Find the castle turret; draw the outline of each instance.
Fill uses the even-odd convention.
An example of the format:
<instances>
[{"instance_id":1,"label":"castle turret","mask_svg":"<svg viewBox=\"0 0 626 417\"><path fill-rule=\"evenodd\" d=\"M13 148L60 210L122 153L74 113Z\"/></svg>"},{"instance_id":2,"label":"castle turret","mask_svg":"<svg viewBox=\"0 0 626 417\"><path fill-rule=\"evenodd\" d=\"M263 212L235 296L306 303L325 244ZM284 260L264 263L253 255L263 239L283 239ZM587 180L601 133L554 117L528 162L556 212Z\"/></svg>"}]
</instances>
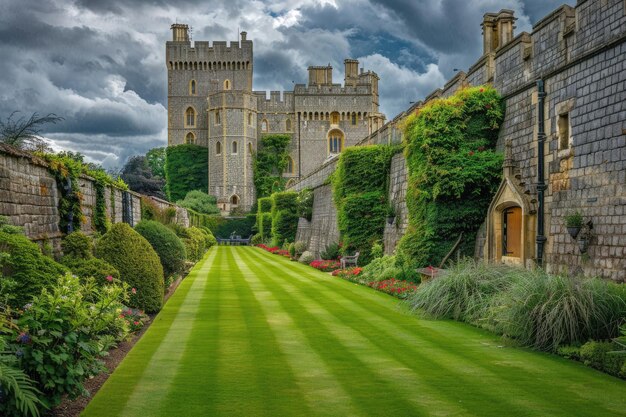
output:
<instances>
[{"instance_id":1,"label":"castle turret","mask_svg":"<svg viewBox=\"0 0 626 417\"><path fill-rule=\"evenodd\" d=\"M332 66L328 65L329 66L312 66L308 67L309 77L309 86L318 85L332 85Z\"/></svg>"},{"instance_id":2,"label":"castle turret","mask_svg":"<svg viewBox=\"0 0 626 417\"><path fill-rule=\"evenodd\" d=\"M483 53L486 54L493 52L506 44L512 40L514 36L514 22L516 19L514 16L514 11L506 9L502 9L497 13L486 13L483 18L483 23L481 24L483 31Z\"/></svg>"},{"instance_id":3,"label":"castle turret","mask_svg":"<svg viewBox=\"0 0 626 417\"><path fill-rule=\"evenodd\" d=\"M188 26L189 25L176 23L171 25L172 32L173 36L173 41L176 42L189 42L189 36L188 32L189 28Z\"/></svg>"},{"instance_id":4,"label":"castle turret","mask_svg":"<svg viewBox=\"0 0 626 417\"><path fill-rule=\"evenodd\" d=\"M359 79L358 69L359 65L359 61L354 59L344 59L345 71L345 77L344 82L346 86L354 86L358 83Z\"/></svg>"}]
</instances>

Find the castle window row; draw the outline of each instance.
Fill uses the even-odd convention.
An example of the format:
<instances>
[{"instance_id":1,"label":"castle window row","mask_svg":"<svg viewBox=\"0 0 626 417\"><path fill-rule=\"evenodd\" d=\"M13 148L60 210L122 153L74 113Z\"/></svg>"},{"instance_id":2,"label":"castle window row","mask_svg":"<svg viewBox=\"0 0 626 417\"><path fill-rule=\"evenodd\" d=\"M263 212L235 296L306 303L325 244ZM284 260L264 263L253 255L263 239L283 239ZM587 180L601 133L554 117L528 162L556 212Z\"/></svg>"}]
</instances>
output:
<instances>
[{"instance_id":1,"label":"castle window row","mask_svg":"<svg viewBox=\"0 0 626 417\"><path fill-rule=\"evenodd\" d=\"M215 144L215 152L217 156L222 155L222 143L218 140ZM239 150L237 141L233 141L231 145L231 154L233 155L237 155ZM248 150L249 154L252 154L253 150L253 148L252 143L248 143ZM195 141L195 137L194 135L194 139Z\"/></svg>"},{"instance_id":2,"label":"castle window row","mask_svg":"<svg viewBox=\"0 0 626 417\"><path fill-rule=\"evenodd\" d=\"M202 70L206 71L225 70L246 70L250 69L250 61L239 61L225 62L211 61L213 62L205 61L184 62L182 61L169 61L169 70Z\"/></svg>"}]
</instances>

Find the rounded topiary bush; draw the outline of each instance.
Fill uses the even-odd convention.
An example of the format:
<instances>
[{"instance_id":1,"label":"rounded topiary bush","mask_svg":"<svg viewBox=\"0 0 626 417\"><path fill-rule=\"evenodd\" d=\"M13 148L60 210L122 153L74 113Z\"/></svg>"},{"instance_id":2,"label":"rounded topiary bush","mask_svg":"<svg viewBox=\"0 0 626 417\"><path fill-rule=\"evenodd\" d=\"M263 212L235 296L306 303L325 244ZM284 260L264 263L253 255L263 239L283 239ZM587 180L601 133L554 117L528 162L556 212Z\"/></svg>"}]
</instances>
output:
<instances>
[{"instance_id":1,"label":"rounded topiary bush","mask_svg":"<svg viewBox=\"0 0 626 417\"><path fill-rule=\"evenodd\" d=\"M83 281L89 278L94 278L98 283L103 284L107 281L107 277L111 276L114 280L120 280L120 274L118 270L106 261L94 257L86 259L64 256L60 262L64 265L69 268L72 274L78 277Z\"/></svg>"},{"instance_id":2,"label":"rounded topiary bush","mask_svg":"<svg viewBox=\"0 0 626 417\"><path fill-rule=\"evenodd\" d=\"M64 256L73 258L84 259L88 259L93 257L93 242L90 237L81 232L77 231L70 234L64 237L61 243L62 250Z\"/></svg>"},{"instance_id":3,"label":"rounded topiary bush","mask_svg":"<svg viewBox=\"0 0 626 417\"><path fill-rule=\"evenodd\" d=\"M13 307L21 307L30 301L33 296L39 295L42 289L56 283L59 277L67 272L66 268L52 259L42 254L38 245L32 242L23 235L0 231L0 280L4 281L5 290L9 295L8 303Z\"/></svg>"},{"instance_id":4,"label":"rounded topiary bush","mask_svg":"<svg viewBox=\"0 0 626 417\"><path fill-rule=\"evenodd\" d=\"M166 277L177 273L183 270L186 258L186 252L184 244L181 240L171 229L156 221L141 221L134 229L145 238L151 245L158 255Z\"/></svg>"},{"instance_id":5,"label":"rounded topiary bush","mask_svg":"<svg viewBox=\"0 0 626 417\"><path fill-rule=\"evenodd\" d=\"M210 249L213 246L217 244L217 241L210 229L206 227L199 227L200 230L204 233L205 237L205 243L206 249Z\"/></svg>"},{"instance_id":6,"label":"rounded topiary bush","mask_svg":"<svg viewBox=\"0 0 626 417\"><path fill-rule=\"evenodd\" d=\"M99 240L96 249L96 256L111 264L120 272L121 280L128 283L132 287L136 288L136 294L132 294L129 303L131 307L139 308L149 312L158 312L163 305L164 285L163 270L158 255L147 240L127 224L123 223L117 223Z\"/></svg>"},{"instance_id":7,"label":"rounded topiary bush","mask_svg":"<svg viewBox=\"0 0 626 417\"><path fill-rule=\"evenodd\" d=\"M183 239L187 253L187 258L190 260L195 262L200 260L206 250L206 241L205 235L199 228L192 226L185 230L187 237Z\"/></svg>"}]
</instances>

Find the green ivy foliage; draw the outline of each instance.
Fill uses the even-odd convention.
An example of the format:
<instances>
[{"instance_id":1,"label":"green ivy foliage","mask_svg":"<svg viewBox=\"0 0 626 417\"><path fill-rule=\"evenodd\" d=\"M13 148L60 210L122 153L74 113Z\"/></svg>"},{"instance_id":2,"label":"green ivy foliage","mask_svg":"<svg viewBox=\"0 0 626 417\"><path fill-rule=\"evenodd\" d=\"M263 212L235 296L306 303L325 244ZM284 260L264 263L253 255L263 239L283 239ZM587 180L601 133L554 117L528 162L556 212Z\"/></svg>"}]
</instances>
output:
<instances>
[{"instance_id":1,"label":"green ivy foliage","mask_svg":"<svg viewBox=\"0 0 626 417\"><path fill-rule=\"evenodd\" d=\"M254 177L254 183L258 197L267 197L275 192L283 190L287 180L282 175L288 164L288 147L291 141L291 135L267 134L262 137L260 142L258 151L255 157L253 165Z\"/></svg>"},{"instance_id":2,"label":"green ivy foliage","mask_svg":"<svg viewBox=\"0 0 626 417\"><path fill-rule=\"evenodd\" d=\"M169 201L176 201L184 199L188 192L195 190L208 190L208 148L193 144L184 144L166 148L166 155L165 169L166 179L166 191Z\"/></svg>"},{"instance_id":3,"label":"green ivy foliage","mask_svg":"<svg viewBox=\"0 0 626 417\"><path fill-rule=\"evenodd\" d=\"M125 223L118 223L113 225L109 231L102 236L96 247L96 256L112 265L120 272L121 279L131 287L136 288L136 293L131 295L129 302L129 306L142 309L149 313L157 312L162 308L164 292L164 279L163 270L158 255L147 240Z\"/></svg>"},{"instance_id":4,"label":"green ivy foliage","mask_svg":"<svg viewBox=\"0 0 626 417\"><path fill-rule=\"evenodd\" d=\"M258 198L258 213L270 213L272 208L272 199L273 198L269 197Z\"/></svg>"},{"instance_id":5,"label":"green ivy foliage","mask_svg":"<svg viewBox=\"0 0 626 417\"><path fill-rule=\"evenodd\" d=\"M359 264L367 264L371 259L371 248L374 242L382 239L383 235L388 204L387 200L389 176L392 156L402 149L398 146L373 145L375 146L351 147L342 152L335 172L332 177L333 195L338 212L338 226L343 242L343 249L344 253L360 252Z\"/></svg>"},{"instance_id":6,"label":"green ivy foliage","mask_svg":"<svg viewBox=\"0 0 626 417\"><path fill-rule=\"evenodd\" d=\"M307 188L300 191L298 195L297 201L298 207L298 216L304 218L311 222L312 217L314 195L313 190Z\"/></svg>"},{"instance_id":7,"label":"green ivy foliage","mask_svg":"<svg viewBox=\"0 0 626 417\"><path fill-rule=\"evenodd\" d=\"M272 221L272 217L271 213L260 213L258 219L261 219L258 223L258 232L261 236L263 240L268 240L271 235Z\"/></svg>"},{"instance_id":8,"label":"green ivy foliage","mask_svg":"<svg viewBox=\"0 0 626 417\"><path fill-rule=\"evenodd\" d=\"M3 296L11 307L20 308L29 302L32 297L40 293L42 289L48 287L57 281L59 277L66 273L67 269L42 253L38 245L30 241L25 235L9 233L0 230L0 289L4 292Z\"/></svg>"},{"instance_id":9,"label":"green ivy foliage","mask_svg":"<svg viewBox=\"0 0 626 417\"><path fill-rule=\"evenodd\" d=\"M272 220L271 233L273 245L282 245L285 240L292 242L295 240L299 217L297 211L297 203L298 193L287 191L285 192L277 192L272 195L272 207L271 214ZM263 227L263 233L266 233L264 225Z\"/></svg>"},{"instance_id":10,"label":"green ivy foliage","mask_svg":"<svg viewBox=\"0 0 626 417\"><path fill-rule=\"evenodd\" d=\"M200 190L193 190L188 192L183 200L179 200L176 204L181 207L194 210L196 212L202 214L219 214L220 212L216 204L217 200L215 196L209 195L207 193Z\"/></svg>"},{"instance_id":11,"label":"green ivy foliage","mask_svg":"<svg viewBox=\"0 0 626 417\"><path fill-rule=\"evenodd\" d=\"M502 156L495 149L499 128L504 116L503 103L495 88L484 86L464 89L449 98L435 100L420 108L417 114L407 118L405 136L405 152L409 177L406 201L409 212L409 223L407 232L400 242L398 251L400 261L411 268L439 264L452 247L462 231L461 253L472 256L477 231L484 219L488 207L501 179Z\"/></svg>"}]
</instances>

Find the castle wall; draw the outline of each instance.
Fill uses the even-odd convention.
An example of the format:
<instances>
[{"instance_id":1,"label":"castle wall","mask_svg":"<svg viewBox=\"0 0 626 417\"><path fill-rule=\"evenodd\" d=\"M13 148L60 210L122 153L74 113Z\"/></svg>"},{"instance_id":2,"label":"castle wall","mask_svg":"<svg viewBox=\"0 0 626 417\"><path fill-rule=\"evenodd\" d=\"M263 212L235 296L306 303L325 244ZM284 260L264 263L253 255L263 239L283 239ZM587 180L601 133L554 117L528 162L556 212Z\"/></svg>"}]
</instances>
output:
<instances>
[{"instance_id":1,"label":"castle wall","mask_svg":"<svg viewBox=\"0 0 626 417\"><path fill-rule=\"evenodd\" d=\"M549 271L595 275L626 282L626 99L626 7L623 0L579 0L575 8L563 6L536 23L531 34L522 33L496 51L485 54L462 76L458 75L439 90L435 90L424 101L441 96L448 96L464 85L481 85L490 81L505 99L506 111L497 146L502 151L505 141L510 140L517 181L528 199L536 199L537 163L537 92L535 80L540 77L545 81L546 174L545 217L547 243L544 249L546 266ZM593 226L588 252L584 255L580 253L577 243L566 232L564 217L577 209ZM358 145L377 143L399 143L401 139L400 127L403 119L422 103L417 103L377 131L363 138ZM314 171L293 186L293 190L321 187L334 168L334 161ZM406 170L400 169L401 163L394 159L390 196L397 203L402 200L406 187ZM324 236L325 228L311 221L308 232L312 239ZM396 235L391 236L387 226L385 232L386 253L397 241ZM570 135L564 139L559 123L567 119ZM321 208L325 214L331 208L328 204ZM317 248L324 243L315 242Z\"/></svg>"}]
</instances>

